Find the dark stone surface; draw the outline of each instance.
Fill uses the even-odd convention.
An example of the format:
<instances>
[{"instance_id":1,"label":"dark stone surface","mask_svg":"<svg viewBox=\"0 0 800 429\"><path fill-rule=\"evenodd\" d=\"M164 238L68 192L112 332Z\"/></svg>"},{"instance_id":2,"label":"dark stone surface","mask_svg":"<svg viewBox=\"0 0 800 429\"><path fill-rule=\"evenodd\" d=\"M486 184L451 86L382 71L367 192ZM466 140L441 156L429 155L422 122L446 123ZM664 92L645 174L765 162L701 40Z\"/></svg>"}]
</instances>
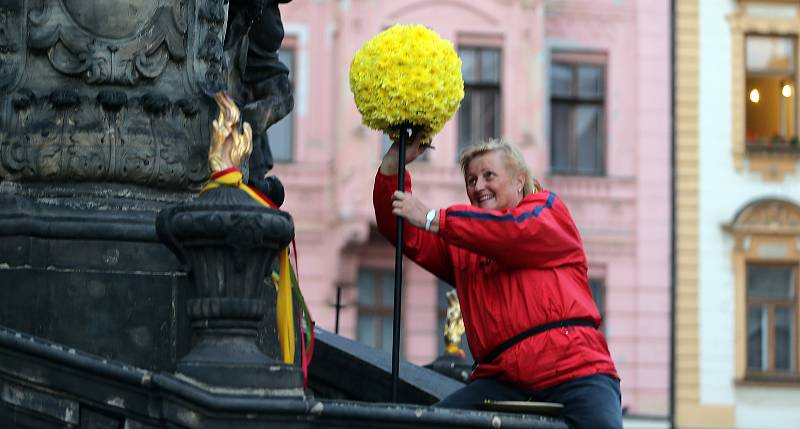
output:
<instances>
[{"instance_id":1,"label":"dark stone surface","mask_svg":"<svg viewBox=\"0 0 800 429\"><path fill-rule=\"evenodd\" d=\"M461 356L448 354L443 354L425 367L451 378L460 382L465 383L469 382L470 377L472 370L472 363Z\"/></svg>"},{"instance_id":2,"label":"dark stone surface","mask_svg":"<svg viewBox=\"0 0 800 429\"><path fill-rule=\"evenodd\" d=\"M182 301L179 296L185 287L177 277L100 273L65 273L34 269L2 272L4 287L0 288L0 324L42 337L60 340L65 346L93 352L104 357L122 360L138 366L156 369L171 369L179 356L187 349L188 337L178 335L179 324L184 323L172 303Z\"/></svg>"},{"instance_id":3,"label":"dark stone surface","mask_svg":"<svg viewBox=\"0 0 800 429\"><path fill-rule=\"evenodd\" d=\"M114 211L59 206L54 207L43 201L34 203L26 197L0 196L0 324L59 342L66 346L88 351L107 358L118 359L133 365L157 370L174 368L177 358L186 353L190 341L184 307L177 304L185 301L190 290L186 275L178 270L178 261L165 246L155 241L154 213L134 210Z\"/></svg>"},{"instance_id":4,"label":"dark stone surface","mask_svg":"<svg viewBox=\"0 0 800 429\"><path fill-rule=\"evenodd\" d=\"M205 192L196 200L162 210L157 217L156 229L160 238L179 258L190 272L195 294L186 304L196 342L189 353L178 362L176 373L198 383L261 396L303 397L303 375L299 365L286 365L275 355L267 355L259 348L257 331L260 321L267 327L276 325L276 319L264 319L267 306L275 308L274 288L264 284L264 279L279 252L289 245L294 236L294 227L290 214L261 206L241 189L223 186Z\"/></svg>"},{"instance_id":5,"label":"dark stone surface","mask_svg":"<svg viewBox=\"0 0 800 429\"><path fill-rule=\"evenodd\" d=\"M249 163L254 176L261 177L272 168L273 161L266 137L266 129L289 113L294 106L287 68L278 61L277 51L284 36L278 5L289 0L231 0L226 23L223 0L36 1L4 0L0 4L0 179L21 183L42 182L116 182L162 189L198 189L208 176L206 160L211 120L216 108L207 96L225 88L242 106L243 119L251 123L254 133L254 151Z\"/></svg>"},{"instance_id":6,"label":"dark stone surface","mask_svg":"<svg viewBox=\"0 0 800 429\"><path fill-rule=\"evenodd\" d=\"M315 331L317 340L313 359L309 368L309 387L323 397L374 402L391 402L391 355L382 351L317 328ZM398 398L399 402L423 405L433 404L464 385L443 375L401 360L399 375Z\"/></svg>"},{"instance_id":7,"label":"dark stone surface","mask_svg":"<svg viewBox=\"0 0 800 429\"><path fill-rule=\"evenodd\" d=\"M212 7L221 7L221 0L165 0L93 1L33 2L21 0L4 0L0 5L0 131L0 178L16 182L117 182L163 189L196 189L208 176L206 164L210 119L213 107L205 93L214 74L209 71L221 69L221 46L224 23L204 18L202 11ZM211 41L217 41L218 50L209 52L205 47Z\"/></svg>"},{"instance_id":8,"label":"dark stone surface","mask_svg":"<svg viewBox=\"0 0 800 429\"><path fill-rule=\"evenodd\" d=\"M459 428L521 428L566 429L563 421L541 416L461 410L452 410L404 404L367 403L358 401L268 398L227 395L187 383L167 373L148 371L104 359L0 327L0 427L62 428L67 427L92 428L104 425L134 429L173 428L218 428L235 429L272 427L291 428L409 428L421 429L446 427Z\"/></svg>"}]
</instances>

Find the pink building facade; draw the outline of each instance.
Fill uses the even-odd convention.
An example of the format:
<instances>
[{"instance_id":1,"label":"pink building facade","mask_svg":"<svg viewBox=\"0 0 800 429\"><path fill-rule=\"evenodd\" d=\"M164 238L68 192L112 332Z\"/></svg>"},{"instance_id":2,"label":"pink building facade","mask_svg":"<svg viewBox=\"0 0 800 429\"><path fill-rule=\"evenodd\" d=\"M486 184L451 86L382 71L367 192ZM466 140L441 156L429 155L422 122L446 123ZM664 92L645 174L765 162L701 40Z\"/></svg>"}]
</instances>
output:
<instances>
[{"instance_id":1,"label":"pink building facade","mask_svg":"<svg viewBox=\"0 0 800 429\"><path fill-rule=\"evenodd\" d=\"M362 43L395 23L425 25L453 42L463 60L467 96L460 110L434 140L435 151L410 167L416 194L432 206L442 207L467 201L456 160L460 147L483 137L502 136L518 144L539 180L566 200L584 239L593 290L605 319L603 328L623 381L623 403L631 414L666 415L669 403L670 201L670 12L668 0L296 0L282 7L286 37L281 57L291 66L295 92L295 111L281 126L271 129L271 143L280 161L273 172L284 181L287 193L285 207L295 218L301 285L318 326L335 330L337 289L341 294L339 334L390 350L394 249L375 232L371 198L372 182L386 143L382 135L362 126L348 84L349 62ZM441 352L440 320L443 316L442 284L409 261L404 267L402 357L421 365L432 361Z\"/></svg>"}]
</instances>

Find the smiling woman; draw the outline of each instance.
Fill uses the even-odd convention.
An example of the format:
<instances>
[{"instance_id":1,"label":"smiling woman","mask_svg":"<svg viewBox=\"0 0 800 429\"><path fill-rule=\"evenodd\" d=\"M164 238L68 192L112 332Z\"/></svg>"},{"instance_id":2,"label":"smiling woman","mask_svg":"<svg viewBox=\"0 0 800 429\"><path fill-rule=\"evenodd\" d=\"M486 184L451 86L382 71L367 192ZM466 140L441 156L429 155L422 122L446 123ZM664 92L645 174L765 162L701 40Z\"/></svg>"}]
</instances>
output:
<instances>
[{"instance_id":1,"label":"smiling woman","mask_svg":"<svg viewBox=\"0 0 800 429\"><path fill-rule=\"evenodd\" d=\"M487 209L509 209L517 206L522 197L542 190L541 185L532 177L521 153L514 145L502 140L491 140L484 143L469 146L461 155L460 163L465 179L467 193L471 203L476 206Z\"/></svg>"},{"instance_id":2,"label":"smiling woman","mask_svg":"<svg viewBox=\"0 0 800 429\"><path fill-rule=\"evenodd\" d=\"M411 224L401 239L405 255L456 289L461 306L469 347L477 363L471 377L474 381L436 405L449 408L477 408L485 401L543 401L563 404L563 417L572 428L622 428L619 379L599 325L601 317L591 295L587 273L587 263L579 233L566 206L553 192L544 189L533 179L519 150L509 142L494 140L469 147L462 155L461 164L470 205L455 205L442 209L432 209L411 193L411 176L406 172L407 192L395 191L399 161L399 143L394 143L384 157L376 177L373 198L378 230L391 241L396 242L396 216ZM406 163L414 161L426 150L426 136L416 135L406 149Z\"/></svg>"}]
</instances>

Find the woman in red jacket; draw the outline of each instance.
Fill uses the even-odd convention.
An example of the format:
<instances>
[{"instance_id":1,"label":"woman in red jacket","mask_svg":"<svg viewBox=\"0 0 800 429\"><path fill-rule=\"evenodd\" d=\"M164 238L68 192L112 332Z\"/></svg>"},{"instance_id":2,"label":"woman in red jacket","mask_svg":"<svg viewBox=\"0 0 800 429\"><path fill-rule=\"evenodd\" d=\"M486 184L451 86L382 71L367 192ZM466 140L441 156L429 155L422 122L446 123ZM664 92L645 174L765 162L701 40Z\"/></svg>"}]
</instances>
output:
<instances>
[{"instance_id":1,"label":"woman in red jacket","mask_svg":"<svg viewBox=\"0 0 800 429\"><path fill-rule=\"evenodd\" d=\"M586 259L579 233L565 205L553 192L542 189L532 177L519 150L506 141L492 141L470 147L460 158L470 205L454 205L441 209L431 208L411 194L411 176L406 172L407 193L396 191L398 164L397 142L386 153L376 176L373 199L378 228L390 241L395 242L396 214L412 225L404 233L404 254L457 289L469 346L477 364L470 384L441 401L438 406L453 408L473 408L484 400L527 400L563 403L562 415L571 428L622 428L619 380L603 335L597 328L601 320L588 284ZM419 137L407 146L406 163L413 162L425 149Z\"/></svg>"}]
</instances>

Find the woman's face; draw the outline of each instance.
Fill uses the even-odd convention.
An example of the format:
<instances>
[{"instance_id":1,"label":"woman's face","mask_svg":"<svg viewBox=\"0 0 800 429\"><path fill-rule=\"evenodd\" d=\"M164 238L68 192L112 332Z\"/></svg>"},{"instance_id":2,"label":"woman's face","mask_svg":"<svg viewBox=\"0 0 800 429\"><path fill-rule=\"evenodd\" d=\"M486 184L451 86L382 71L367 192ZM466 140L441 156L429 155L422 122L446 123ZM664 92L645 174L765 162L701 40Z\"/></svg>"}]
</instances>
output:
<instances>
[{"instance_id":1,"label":"woman's face","mask_svg":"<svg viewBox=\"0 0 800 429\"><path fill-rule=\"evenodd\" d=\"M472 205L485 209L493 209L497 210L515 208L522 198L521 190L524 184L524 174L513 174L507 169L501 151L491 151L476 157L469 163L465 177L467 194Z\"/></svg>"}]
</instances>

